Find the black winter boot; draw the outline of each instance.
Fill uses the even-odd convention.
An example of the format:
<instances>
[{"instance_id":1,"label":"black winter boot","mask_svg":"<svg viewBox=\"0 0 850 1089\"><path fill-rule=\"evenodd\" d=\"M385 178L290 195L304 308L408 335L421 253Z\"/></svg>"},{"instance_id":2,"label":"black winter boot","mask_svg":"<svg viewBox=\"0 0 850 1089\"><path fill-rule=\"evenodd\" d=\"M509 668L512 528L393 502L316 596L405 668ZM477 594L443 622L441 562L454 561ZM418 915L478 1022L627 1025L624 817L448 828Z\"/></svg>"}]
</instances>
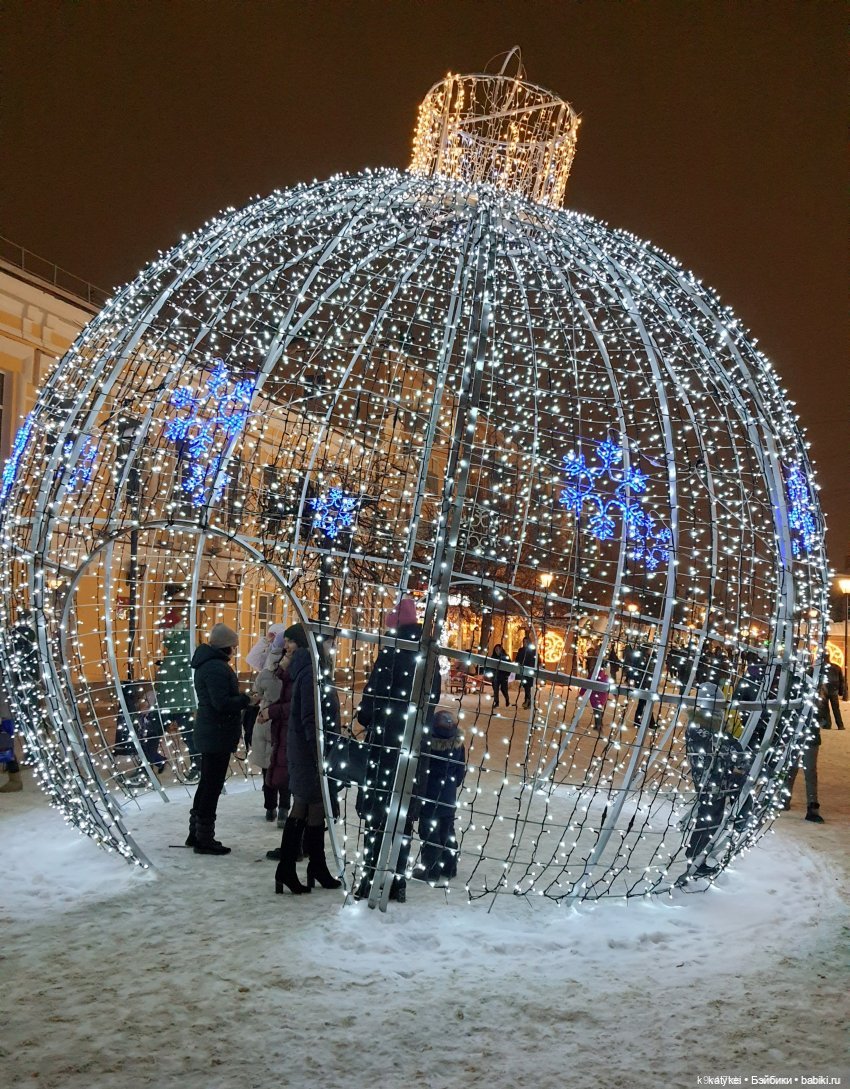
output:
<instances>
[{"instance_id":1,"label":"black winter boot","mask_svg":"<svg viewBox=\"0 0 850 1089\"><path fill-rule=\"evenodd\" d=\"M296 871L296 863L305 826L305 820L289 817L283 829L281 844L281 856L275 874L275 890L276 894L282 894L285 885L293 894L310 893L310 887L301 884Z\"/></svg>"},{"instance_id":2,"label":"black winter boot","mask_svg":"<svg viewBox=\"0 0 850 1089\"><path fill-rule=\"evenodd\" d=\"M197 843L197 819L195 810L191 809L189 816L189 833L185 843L185 847L195 847Z\"/></svg>"},{"instance_id":3,"label":"black winter boot","mask_svg":"<svg viewBox=\"0 0 850 1089\"><path fill-rule=\"evenodd\" d=\"M196 826L194 852L198 854L219 855L225 855L231 853L231 848L226 847L215 838L215 822L208 823L198 820Z\"/></svg>"},{"instance_id":4,"label":"black winter boot","mask_svg":"<svg viewBox=\"0 0 850 1089\"><path fill-rule=\"evenodd\" d=\"M819 810L820 808L819 803L813 803L808 805L805 820L815 823L825 823L824 818L820 815Z\"/></svg>"},{"instance_id":5,"label":"black winter boot","mask_svg":"<svg viewBox=\"0 0 850 1089\"><path fill-rule=\"evenodd\" d=\"M337 889L341 887L342 882L334 878L328 869L325 856L324 841L325 830L323 825L319 826L311 826L307 825L304 834L304 842L309 860L307 871L307 879L308 887L312 889L317 881L324 889Z\"/></svg>"}]
</instances>

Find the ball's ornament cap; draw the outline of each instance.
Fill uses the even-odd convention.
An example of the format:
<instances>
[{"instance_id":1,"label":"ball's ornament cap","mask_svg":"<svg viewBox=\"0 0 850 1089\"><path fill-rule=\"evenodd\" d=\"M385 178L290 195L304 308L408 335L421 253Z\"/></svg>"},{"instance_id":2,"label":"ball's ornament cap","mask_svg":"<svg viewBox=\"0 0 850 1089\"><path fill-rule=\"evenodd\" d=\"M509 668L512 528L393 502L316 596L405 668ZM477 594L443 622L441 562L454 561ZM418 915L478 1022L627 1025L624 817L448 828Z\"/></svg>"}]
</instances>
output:
<instances>
[{"instance_id":1,"label":"ball's ornament cap","mask_svg":"<svg viewBox=\"0 0 850 1089\"><path fill-rule=\"evenodd\" d=\"M551 207L561 207L575 152L580 119L570 104L546 89L526 81L518 49L511 50L498 74L449 75L433 86L420 105L409 172L421 177L442 176L469 183L487 183ZM517 60L517 75L509 76L506 71L512 57Z\"/></svg>"}]
</instances>

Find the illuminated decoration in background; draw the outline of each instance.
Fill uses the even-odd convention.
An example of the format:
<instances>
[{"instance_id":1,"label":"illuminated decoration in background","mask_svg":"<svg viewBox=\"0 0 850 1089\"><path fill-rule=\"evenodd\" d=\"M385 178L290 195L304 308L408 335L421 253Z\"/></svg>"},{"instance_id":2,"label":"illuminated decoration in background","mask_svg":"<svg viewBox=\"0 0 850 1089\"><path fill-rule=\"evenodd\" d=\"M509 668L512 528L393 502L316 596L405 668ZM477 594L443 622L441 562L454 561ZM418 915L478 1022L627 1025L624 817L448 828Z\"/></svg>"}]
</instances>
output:
<instances>
[{"instance_id":1,"label":"illuminated decoration in background","mask_svg":"<svg viewBox=\"0 0 850 1089\"><path fill-rule=\"evenodd\" d=\"M340 534L351 530L361 501L360 497L350 496L340 487L331 487L328 492L318 497L308 499L308 504L314 513L313 524L323 535L332 541L336 541Z\"/></svg>"},{"instance_id":2,"label":"illuminated decoration in background","mask_svg":"<svg viewBox=\"0 0 850 1089\"><path fill-rule=\"evenodd\" d=\"M166 422L164 431L166 438L180 446L182 456L188 463L188 471L184 471L181 481L182 489L196 507L219 499L230 482L231 476L222 470L226 457L227 444L238 436L247 423L253 392L253 383L248 377L234 381L229 370L221 360L215 360L214 369L207 379L202 393L189 386L182 386L172 393L169 404L180 414ZM221 453L212 454L218 444Z\"/></svg>"},{"instance_id":3,"label":"illuminated decoration in background","mask_svg":"<svg viewBox=\"0 0 850 1089\"><path fill-rule=\"evenodd\" d=\"M90 438L85 441L75 463L69 473L66 484L67 491L71 493L90 482L94 471L98 448L98 444ZM67 440L64 447L66 459L70 458L73 452L74 445L73 441Z\"/></svg>"},{"instance_id":4,"label":"illuminated decoration in background","mask_svg":"<svg viewBox=\"0 0 850 1089\"><path fill-rule=\"evenodd\" d=\"M798 558L812 553L818 546L821 540L821 532L819 528L820 518L818 509L814 501L808 478L803 468L798 462L788 468L786 480L786 488L789 506L788 521L793 532L792 545L794 556Z\"/></svg>"},{"instance_id":5,"label":"illuminated decoration in background","mask_svg":"<svg viewBox=\"0 0 850 1089\"><path fill-rule=\"evenodd\" d=\"M285 190L219 216L155 260L92 321L47 380L6 469L0 523L0 658L38 777L66 818L107 849L147 864L126 817L140 792L163 792L148 739L138 736L140 689L179 716L161 741L171 769L190 766L191 648L220 620L241 632L243 655L278 617L336 634L334 678L344 715L361 705L366 675L388 642L386 616L405 591L416 600L423 633L404 674L425 692L441 657L464 682L444 698L468 738L468 768L457 804L458 854L440 863L451 894L476 898L515 894L560 902L669 893L709 855L721 867L755 842L782 805L786 771L798 758L818 679L808 671L823 646L827 605L822 523L803 436L777 375L731 310L674 259L632 235L560 207L576 134L575 114L561 99L505 73L447 78L423 103L410 172L369 171ZM708 844L694 847L699 798L684 747L698 683L720 662L735 684L755 651L763 666L752 709L737 721L746 767ZM387 831L378 836L369 904L386 908L415 791L428 710L424 699L402 713L379 763L399 771L382 799ZM526 636L534 645L546 635L527 707L497 708L481 694L486 674L517 672L517 663L487 656L499 642L514 660ZM328 826L338 868L350 889L363 875L365 834L353 787L340 793L341 823ZM84 487L66 488L66 443L81 451L90 435L98 438L97 468ZM186 588L179 624L167 633L157 622L175 587ZM451 646L452 600L464 608L462 645ZM609 698L595 730L589 700L603 688ZM416 827L406 872L428 854ZM420 884L407 897L443 897ZM608 668L615 651L629 670Z\"/></svg>"},{"instance_id":6,"label":"illuminated decoration in background","mask_svg":"<svg viewBox=\"0 0 850 1089\"><path fill-rule=\"evenodd\" d=\"M21 460L24 454L32 432L34 420L32 412L30 413L19 428L13 441L9 458L4 466L0 480L0 504L4 504L15 481Z\"/></svg>"},{"instance_id":7,"label":"illuminated decoration in background","mask_svg":"<svg viewBox=\"0 0 850 1089\"><path fill-rule=\"evenodd\" d=\"M587 507L591 512L587 525L588 531L600 541L612 540L618 532L617 516L626 530L627 538L634 544L629 554L634 561L644 560L649 571L655 571L660 563L669 561L673 535L667 527L658 526L656 515L645 510L639 497L647 490L647 477L639 468L623 468L623 447L607 440L597 445L597 465L588 466L582 453L572 451L563 457L563 470L569 481L561 492L560 503L579 517ZM598 490L605 477L614 490L607 496Z\"/></svg>"},{"instance_id":8,"label":"illuminated decoration in background","mask_svg":"<svg viewBox=\"0 0 850 1089\"><path fill-rule=\"evenodd\" d=\"M563 636L556 632L548 631L541 637L539 645L540 652L543 662L548 664L560 662L563 656L565 648L565 640Z\"/></svg>"}]
</instances>

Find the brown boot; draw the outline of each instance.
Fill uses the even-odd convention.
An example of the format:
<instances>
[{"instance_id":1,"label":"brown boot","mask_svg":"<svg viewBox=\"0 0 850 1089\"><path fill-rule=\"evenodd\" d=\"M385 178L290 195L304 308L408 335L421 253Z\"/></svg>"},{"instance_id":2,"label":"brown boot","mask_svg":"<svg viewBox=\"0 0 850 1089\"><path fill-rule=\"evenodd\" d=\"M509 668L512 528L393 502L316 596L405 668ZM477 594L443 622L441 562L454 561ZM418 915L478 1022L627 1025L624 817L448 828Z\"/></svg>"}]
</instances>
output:
<instances>
[{"instance_id":1,"label":"brown boot","mask_svg":"<svg viewBox=\"0 0 850 1089\"><path fill-rule=\"evenodd\" d=\"M8 773L8 780L0 789L0 793L9 793L18 792L23 789L22 777L20 771L13 771Z\"/></svg>"}]
</instances>

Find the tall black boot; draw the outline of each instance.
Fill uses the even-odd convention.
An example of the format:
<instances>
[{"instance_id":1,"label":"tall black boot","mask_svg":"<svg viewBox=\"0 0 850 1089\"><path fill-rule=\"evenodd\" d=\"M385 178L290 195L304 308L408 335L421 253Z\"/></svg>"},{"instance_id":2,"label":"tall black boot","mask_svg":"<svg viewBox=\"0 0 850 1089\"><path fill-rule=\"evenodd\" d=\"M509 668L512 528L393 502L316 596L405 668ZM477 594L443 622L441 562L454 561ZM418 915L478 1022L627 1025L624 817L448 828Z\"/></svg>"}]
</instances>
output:
<instances>
[{"instance_id":1,"label":"tall black boot","mask_svg":"<svg viewBox=\"0 0 850 1089\"><path fill-rule=\"evenodd\" d=\"M225 855L231 853L231 848L225 846L215 839L215 823L197 820L196 825L194 852L198 854Z\"/></svg>"},{"instance_id":2,"label":"tall black boot","mask_svg":"<svg viewBox=\"0 0 850 1089\"><path fill-rule=\"evenodd\" d=\"M324 889L337 889L341 887L342 882L334 878L329 871L326 862L324 846L324 826L311 826L307 825L304 834L304 841L309 859L307 871L307 878L308 888L312 889L317 881Z\"/></svg>"},{"instance_id":3,"label":"tall black boot","mask_svg":"<svg viewBox=\"0 0 850 1089\"><path fill-rule=\"evenodd\" d=\"M291 817L287 819L283 830L281 842L281 857L275 872L275 890L276 894L282 894L285 886L294 894L310 893L310 887L301 884L296 871L296 863L305 826L305 820Z\"/></svg>"},{"instance_id":4,"label":"tall black boot","mask_svg":"<svg viewBox=\"0 0 850 1089\"><path fill-rule=\"evenodd\" d=\"M195 810L191 809L189 816L189 833L185 843L185 847L195 847L197 843L197 818Z\"/></svg>"}]
</instances>

